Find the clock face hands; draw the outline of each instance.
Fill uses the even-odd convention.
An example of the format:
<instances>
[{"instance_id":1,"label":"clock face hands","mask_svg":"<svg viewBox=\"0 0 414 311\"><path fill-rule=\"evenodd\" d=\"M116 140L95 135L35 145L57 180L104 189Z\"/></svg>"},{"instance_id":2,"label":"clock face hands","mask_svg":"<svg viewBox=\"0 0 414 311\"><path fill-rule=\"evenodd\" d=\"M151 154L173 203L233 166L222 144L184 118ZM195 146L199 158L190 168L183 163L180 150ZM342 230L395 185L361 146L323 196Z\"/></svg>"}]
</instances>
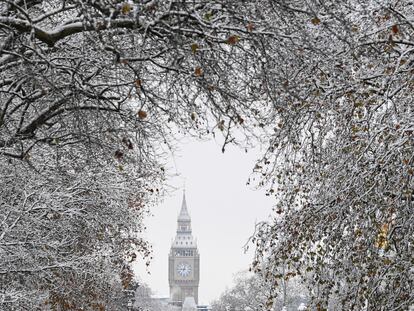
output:
<instances>
[{"instance_id":1,"label":"clock face hands","mask_svg":"<svg viewBox=\"0 0 414 311\"><path fill-rule=\"evenodd\" d=\"M177 267L177 271L180 276L185 277L189 276L191 272L191 266L188 264L184 263L180 263Z\"/></svg>"}]
</instances>

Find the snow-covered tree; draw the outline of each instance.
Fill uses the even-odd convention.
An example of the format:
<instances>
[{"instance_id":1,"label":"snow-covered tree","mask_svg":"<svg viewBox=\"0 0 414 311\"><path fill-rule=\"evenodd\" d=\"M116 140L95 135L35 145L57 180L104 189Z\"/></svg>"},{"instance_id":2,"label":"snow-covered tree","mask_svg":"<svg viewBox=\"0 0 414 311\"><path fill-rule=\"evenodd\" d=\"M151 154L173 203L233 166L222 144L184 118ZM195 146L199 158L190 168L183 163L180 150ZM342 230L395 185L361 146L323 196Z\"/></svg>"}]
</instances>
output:
<instances>
[{"instance_id":1,"label":"snow-covered tree","mask_svg":"<svg viewBox=\"0 0 414 311\"><path fill-rule=\"evenodd\" d=\"M153 293L151 289L146 283L140 283L135 292L135 297L134 310L145 311L176 311L178 308L170 305L169 306L167 301L163 301L159 299L153 297Z\"/></svg>"},{"instance_id":2,"label":"snow-covered tree","mask_svg":"<svg viewBox=\"0 0 414 311\"><path fill-rule=\"evenodd\" d=\"M411 1L310 1L270 1L264 12L270 12L269 27L284 35L276 45L271 41L264 47L267 57L266 69L268 78L266 88L274 108L274 130L268 150L256 169L261 175L257 179L268 188L268 194L277 197L274 222L263 225L258 231L256 242L258 247L256 266L262 268L262 262L269 266L260 273L269 278L278 278L278 267L285 263L290 271L300 275L312 274L314 278L307 282L313 298L312 309L326 310L334 297L339 310L405 310L414 300L413 290L414 274L412 269L414 237L413 207L414 143L413 77L414 53L414 30L413 25L414 7Z\"/></svg>"},{"instance_id":3,"label":"snow-covered tree","mask_svg":"<svg viewBox=\"0 0 414 311\"><path fill-rule=\"evenodd\" d=\"M127 262L136 259L138 253L148 257L148 245L139 238L144 212L153 199L161 195L164 172L160 159L171 143L171 131L184 130L193 134L205 134L212 131L223 132L226 144L235 141L229 129L247 127L248 121L260 122L255 103L262 96L254 91L260 78L255 49L264 35L260 24L254 25L250 19L254 1L167 1L8 0L0 2L0 208L0 305L2 309L37 309L40 305L63 310L104 308L116 311L115 303L132 278Z\"/></svg>"},{"instance_id":4,"label":"snow-covered tree","mask_svg":"<svg viewBox=\"0 0 414 311\"><path fill-rule=\"evenodd\" d=\"M127 262L150 255L150 248L140 237L140 233L143 229L142 220L146 212L141 202L150 202L144 186L138 186L146 180L141 176L136 175L136 182L132 183L126 174L121 174L116 166L103 168L90 166L73 170L62 170L61 166L54 170L49 167L48 173L41 174L29 169L21 161L11 160L8 166L0 165L1 211L2 218L0 240L1 259L0 266L0 303L2 310L35 309L42 305L55 309L63 310L108 308L114 310L123 288L128 286L132 276ZM51 157L45 156L44 161L51 161Z\"/></svg>"},{"instance_id":5,"label":"snow-covered tree","mask_svg":"<svg viewBox=\"0 0 414 311\"><path fill-rule=\"evenodd\" d=\"M235 285L224 292L220 297L220 298L212 303L212 310L216 311L239 310L255 310L262 309L266 304L268 295L266 295L266 290L259 278L251 275L246 275L246 273L239 273L234 280Z\"/></svg>"},{"instance_id":6,"label":"snow-covered tree","mask_svg":"<svg viewBox=\"0 0 414 311\"><path fill-rule=\"evenodd\" d=\"M264 279L257 275L253 275L244 271L238 273L234 280L234 286L226 290L220 297L220 298L212 303L212 311L243 311L264 310L272 308L275 310L281 310L284 306L289 310L296 310L299 305L307 300L307 296L306 291L300 283L298 279L286 277L285 287L279 286L278 290L280 294L276 299L271 298L273 291L272 284L268 280ZM282 291L285 291L285 297L283 298Z\"/></svg>"},{"instance_id":7,"label":"snow-covered tree","mask_svg":"<svg viewBox=\"0 0 414 311\"><path fill-rule=\"evenodd\" d=\"M103 152L112 155L117 149L116 145L123 137L129 147L138 148L142 157L149 154L154 147L152 143L165 140L172 126L179 125L188 130L193 129L203 133L214 128L225 130L236 125L243 126L246 119L256 117L252 103L261 97L255 90L259 83L261 67L256 62L260 49L261 25L253 25L250 12L254 2L226 1L111 1L53 0L49 1L3 1L0 5L0 60L1 78L0 149L2 154L19 159L26 159L34 152L53 145L55 149L70 144L84 145L84 153L73 155L77 157ZM102 144L102 136L115 141ZM132 137L124 137L126 132L133 133ZM226 142L233 140L229 133Z\"/></svg>"}]
</instances>

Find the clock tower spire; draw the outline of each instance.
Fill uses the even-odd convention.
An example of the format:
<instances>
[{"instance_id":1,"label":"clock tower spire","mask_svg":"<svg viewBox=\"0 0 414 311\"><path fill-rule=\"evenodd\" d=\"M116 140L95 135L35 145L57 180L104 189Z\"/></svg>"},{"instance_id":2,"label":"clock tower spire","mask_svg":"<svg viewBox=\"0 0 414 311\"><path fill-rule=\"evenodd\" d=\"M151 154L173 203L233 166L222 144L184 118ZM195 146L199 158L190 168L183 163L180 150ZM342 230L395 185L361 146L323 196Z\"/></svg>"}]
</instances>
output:
<instances>
[{"instance_id":1,"label":"clock tower spire","mask_svg":"<svg viewBox=\"0 0 414 311\"><path fill-rule=\"evenodd\" d=\"M192 237L191 218L188 209L186 199L185 192L184 190L180 213L178 214L176 235L171 247L169 255L169 275L170 297L173 304L182 306L185 298L190 297L194 298L195 302L198 303L199 269L199 255L196 240Z\"/></svg>"}]
</instances>

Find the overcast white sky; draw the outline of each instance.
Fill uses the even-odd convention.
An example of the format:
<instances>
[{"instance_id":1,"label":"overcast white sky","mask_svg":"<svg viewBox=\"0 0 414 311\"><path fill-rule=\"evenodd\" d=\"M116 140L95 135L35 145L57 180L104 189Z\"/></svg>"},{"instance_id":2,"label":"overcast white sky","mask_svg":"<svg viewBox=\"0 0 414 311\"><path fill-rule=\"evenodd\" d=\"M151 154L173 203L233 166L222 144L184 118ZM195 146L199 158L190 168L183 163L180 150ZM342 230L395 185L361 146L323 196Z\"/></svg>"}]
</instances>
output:
<instances>
[{"instance_id":1,"label":"overcast white sky","mask_svg":"<svg viewBox=\"0 0 414 311\"><path fill-rule=\"evenodd\" d=\"M180 188L164 200L163 204L153 209L154 216L146 220L147 229L146 237L153 245L154 258L150 267L150 274L146 274L144 264L138 262L135 270L138 276L151 287L155 295L169 297L168 276L168 255L172 240L175 235L177 217L181 206L183 185L185 180L187 205L192 219L193 235L197 238L200 255L200 275L199 298L200 303L209 303L220 296L223 291L232 285L233 275L242 270L247 269L254 253L244 254L243 247L246 242L253 232L255 223L266 219L271 211L273 200L265 196L263 191L254 190L250 187L246 186L246 182L251 172L259 152L254 150L248 152L232 147L227 148L225 153L221 153L221 147L216 141L200 142L192 140L179 146L180 150L171 162L174 167L172 173L180 173L179 177L172 178L168 182Z\"/></svg>"}]
</instances>

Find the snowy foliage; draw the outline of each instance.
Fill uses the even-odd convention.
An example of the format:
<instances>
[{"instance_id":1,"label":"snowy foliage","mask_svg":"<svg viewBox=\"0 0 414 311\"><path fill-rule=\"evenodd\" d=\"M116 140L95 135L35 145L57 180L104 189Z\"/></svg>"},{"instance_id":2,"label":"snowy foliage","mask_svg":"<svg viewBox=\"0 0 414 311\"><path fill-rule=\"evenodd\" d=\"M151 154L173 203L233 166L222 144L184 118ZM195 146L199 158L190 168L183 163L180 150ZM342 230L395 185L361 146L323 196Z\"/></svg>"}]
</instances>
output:
<instances>
[{"instance_id":1,"label":"snowy foliage","mask_svg":"<svg viewBox=\"0 0 414 311\"><path fill-rule=\"evenodd\" d=\"M0 280L2 287L0 294L0 302L3 310L10 308L35 310L40 305L49 305L53 308L60 307L64 309L96 309L100 306L110 307L122 293L122 286L130 281L128 263L132 258L149 256L150 248L138 235L143 229L141 224L145 211L141 203L147 198L142 192L139 175L136 182L132 183L127 180L128 176L119 173L116 168L87 167L77 171L50 170L42 174L29 169L19 161L13 160L7 167L2 166L0 185L2 192L0 203L2 214L0 242L1 255L0 270ZM50 160L47 156L44 160Z\"/></svg>"},{"instance_id":2,"label":"snowy foliage","mask_svg":"<svg viewBox=\"0 0 414 311\"><path fill-rule=\"evenodd\" d=\"M261 226L256 237L257 251L256 267L261 268L261 261L269 265L260 273L266 278L277 278L277 267L287 262L291 273L302 275L313 274L313 278L306 280L313 298L312 309L325 310L335 302L339 310L405 310L414 300L413 281L414 222L413 215L414 134L413 78L414 52L413 3L409 1L349 1L317 1L310 3L304 1L274 2L268 7L274 14L268 25L288 36L277 45L266 47L268 58L267 67L269 95L274 106L274 130L268 151L256 168L261 177L260 182L268 187L268 194L277 197L274 222Z\"/></svg>"},{"instance_id":3,"label":"snowy foliage","mask_svg":"<svg viewBox=\"0 0 414 311\"><path fill-rule=\"evenodd\" d=\"M2 106L0 116L0 147L3 154L22 159L46 145L84 144L87 152L98 153L104 147L101 143L102 135L117 142L123 133L133 131L137 135L125 138L139 140L136 146L144 156L153 149L155 139L166 139L172 127L179 125L189 130L198 130L203 133L212 128L223 130L243 124L245 119L256 117L247 113L252 109L251 104L261 96L254 89L260 72L255 55L249 51L259 44L249 25L248 5L234 1L145 1L134 4L121 1L83 1L79 0L55 1L9 1L0 3L1 74L0 81ZM233 141L229 133L226 142Z\"/></svg>"},{"instance_id":4,"label":"snowy foliage","mask_svg":"<svg viewBox=\"0 0 414 311\"><path fill-rule=\"evenodd\" d=\"M226 144L235 141L229 129L244 126L246 120L257 116L246 112L260 95L256 92L245 93L253 87L252 78L258 79L254 55L249 55L256 38L247 15L250 4L237 1L152 1L8 0L0 2L0 172L1 176L0 225L0 309L33 309L41 307L64 310L83 309L116 309L115 305L132 278L128 262L149 254L148 244L139 238L144 212L161 193L164 169L161 164L164 151L171 147L171 132L177 129L200 135L213 131L223 132Z\"/></svg>"},{"instance_id":5,"label":"snowy foliage","mask_svg":"<svg viewBox=\"0 0 414 311\"><path fill-rule=\"evenodd\" d=\"M219 311L238 310L243 311L264 310L274 308L271 310L281 310L284 306L289 310L296 310L300 304L306 302L307 298L306 291L300 283L300 279L292 279L288 281L282 286L279 287L279 297L274 300L268 298L272 296L272 286L269 281L259 277L258 275L254 275L244 272L239 272L236 276L234 281L235 285L222 294L220 298L212 303L212 311Z\"/></svg>"}]
</instances>

